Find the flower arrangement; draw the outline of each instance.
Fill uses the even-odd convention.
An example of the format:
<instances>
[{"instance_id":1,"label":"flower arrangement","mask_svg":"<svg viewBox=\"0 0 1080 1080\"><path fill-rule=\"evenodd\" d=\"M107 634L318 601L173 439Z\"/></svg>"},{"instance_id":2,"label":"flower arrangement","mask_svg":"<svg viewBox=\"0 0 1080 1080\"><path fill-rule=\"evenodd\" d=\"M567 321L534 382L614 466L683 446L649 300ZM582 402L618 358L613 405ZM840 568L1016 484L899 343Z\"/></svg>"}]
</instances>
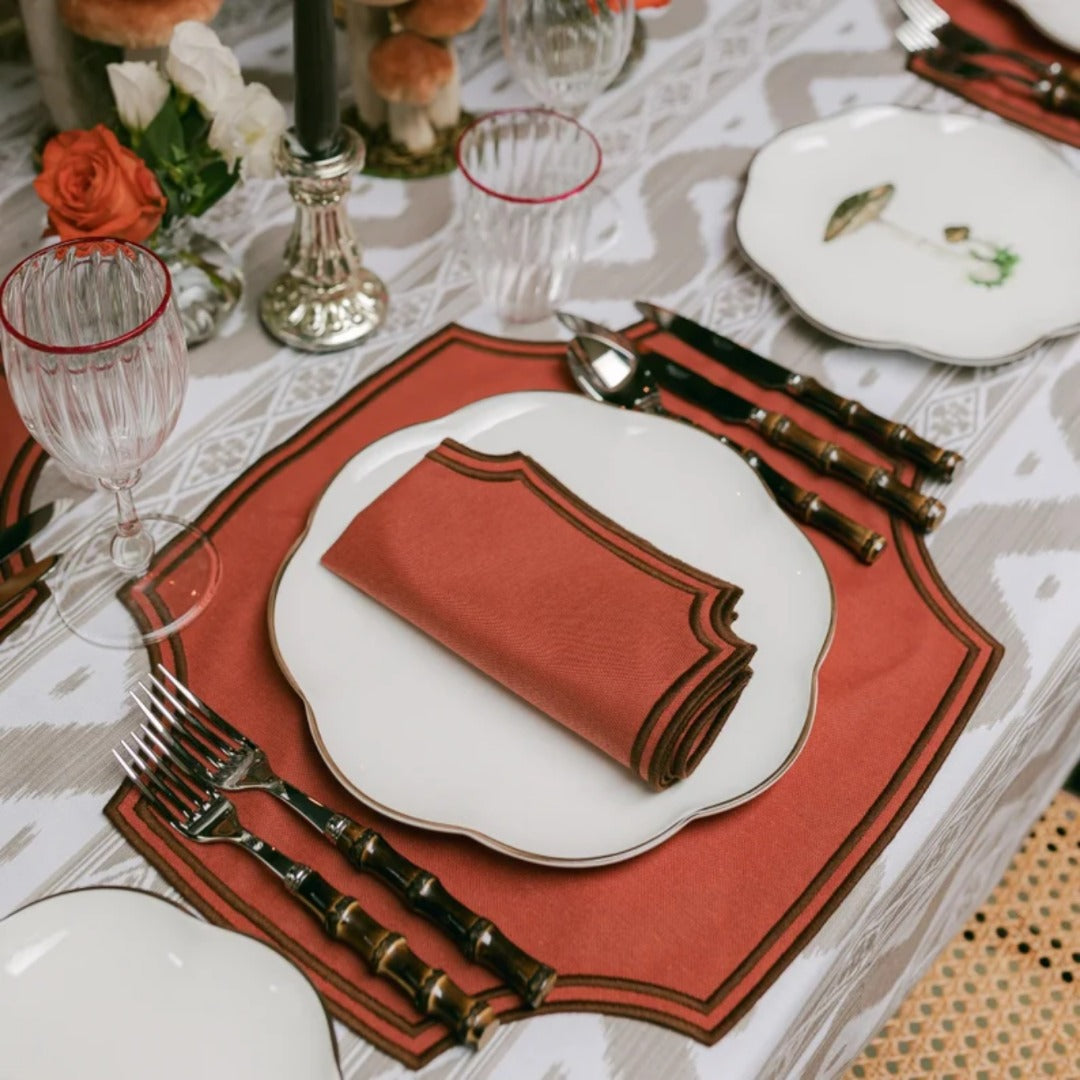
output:
<instances>
[{"instance_id":1,"label":"flower arrangement","mask_svg":"<svg viewBox=\"0 0 1080 1080\"><path fill-rule=\"evenodd\" d=\"M237 57L202 23L187 20L175 26L162 69L155 63L132 61L107 65L118 121L115 131L102 124L89 130L60 132L43 148L42 169L33 186L47 208L50 230L64 240L104 234L136 242L148 241L161 228L204 213L242 179L274 175L274 150L286 124L285 111L265 85L243 82Z\"/></svg>"}]
</instances>

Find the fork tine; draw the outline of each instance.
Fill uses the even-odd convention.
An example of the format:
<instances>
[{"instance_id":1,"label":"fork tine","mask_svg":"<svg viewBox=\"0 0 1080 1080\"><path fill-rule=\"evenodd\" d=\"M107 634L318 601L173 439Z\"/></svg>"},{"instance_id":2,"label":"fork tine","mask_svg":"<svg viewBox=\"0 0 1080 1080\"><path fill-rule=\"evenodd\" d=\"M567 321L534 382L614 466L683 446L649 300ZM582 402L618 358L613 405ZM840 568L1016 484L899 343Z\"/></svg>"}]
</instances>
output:
<instances>
[{"instance_id":1,"label":"fork tine","mask_svg":"<svg viewBox=\"0 0 1080 1080\"><path fill-rule=\"evenodd\" d=\"M141 768L137 771L128 763L117 749L113 748L112 753L126 774L140 793L168 823L178 827L179 821L174 813L140 778ZM121 739L121 744L128 753L134 760L138 760L125 741Z\"/></svg>"},{"instance_id":2,"label":"fork tine","mask_svg":"<svg viewBox=\"0 0 1080 1080\"><path fill-rule=\"evenodd\" d=\"M190 747L205 757L215 769L223 768L231 754L235 753L237 747L232 747L217 733L207 726L197 714L189 710L151 675L154 689L142 686L153 705L158 709L168 722L171 734L187 737Z\"/></svg>"},{"instance_id":3,"label":"fork tine","mask_svg":"<svg viewBox=\"0 0 1080 1080\"><path fill-rule=\"evenodd\" d=\"M912 11L908 16L932 30L938 28L950 19L948 14L932 0L910 0Z\"/></svg>"},{"instance_id":4,"label":"fork tine","mask_svg":"<svg viewBox=\"0 0 1080 1080\"><path fill-rule=\"evenodd\" d=\"M152 722L169 741L168 745L156 731L146 725L142 725L142 729L146 734L162 751L171 758L180 769L204 788L213 787L213 782L205 766L190 754L175 738L175 729L171 732L163 727L155 716L150 718Z\"/></svg>"},{"instance_id":5,"label":"fork tine","mask_svg":"<svg viewBox=\"0 0 1080 1080\"><path fill-rule=\"evenodd\" d=\"M134 762L139 768L148 787L155 789L168 799L179 812L182 818L186 818L191 812L191 806L181 798L174 789L162 779L158 758L142 741L134 730L129 737L141 749L146 760L130 747L123 743Z\"/></svg>"},{"instance_id":6,"label":"fork tine","mask_svg":"<svg viewBox=\"0 0 1080 1080\"><path fill-rule=\"evenodd\" d=\"M190 813L190 807L177 797L175 792L162 782L151 765L143 761L139 754L129 746L125 739L120 741L129 756L132 763L138 771L138 775L125 765L125 770L139 789L155 806L160 808L170 821L186 819ZM139 741L133 731L130 736L135 743ZM168 799L172 809L164 803L162 797ZM151 755L151 761L155 760Z\"/></svg>"},{"instance_id":7,"label":"fork tine","mask_svg":"<svg viewBox=\"0 0 1080 1080\"><path fill-rule=\"evenodd\" d=\"M197 708L202 711L223 734L237 743L243 745L248 741L243 734L231 725L215 710L200 699L171 672L164 665L159 662L156 666L183 695Z\"/></svg>"},{"instance_id":8,"label":"fork tine","mask_svg":"<svg viewBox=\"0 0 1080 1080\"><path fill-rule=\"evenodd\" d=\"M909 21L901 25L895 32L895 36L904 49L909 52L919 52L937 47L938 42L935 36L924 28Z\"/></svg>"},{"instance_id":9,"label":"fork tine","mask_svg":"<svg viewBox=\"0 0 1080 1080\"><path fill-rule=\"evenodd\" d=\"M163 755L175 755L176 747L167 745L156 731L151 727L146 724L142 724L141 729L144 733L161 751ZM155 718L151 717L154 723L158 723Z\"/></svg>"},{"instance_id":10,"label":"fork tine","mask_svg":"<svg viewBox=\"0 0 1080 1080\"><path fill-rule=\"evenodd\" d=\"M216 744L202 734L194 719L188 722L189 713L181 720L171 713L157 698L152 690L140 682L138 686L146 696L152 709L145 704L131 691L131 695L156 729L162 734L167 735L174 745L181 742L191 754L200 754L205 757L212 769L221 769L225 763L217 756L220 751ZM160 714L160 718L153 710ZM162 718L168 723L163 723Z\"/></svg>"},{"instance_id":11,"label":"fork tine","mask_svg":"<svg viewBox=\"0 0 1080 1080\"><path fill-rule=\"evenodd\" d=\"M208 803L211 797L193 778L181 775L174 766L175 760L166 746L162 743L163 753L159 756L133 731L132 738L149 758L154 767L148 774L148 778L153 779L157 778L160 784L160 774L164 775L172 782L182 795L198 806Z\"/></svg>"},{"instance_id":12,"label":"fork tine","mask_svg":"<svg viewBox=\"0 0 1080 1080\"><path fill-rule=\"evenodd\" d=\"M196 715L180 701L151 673L149 677L151 681L181 715L218 749L218 752L226 755L236 750L237 746L231 746L223 741L221 734L213 731ZM225 736L242 745L243 740L239 733L232 729L215 713L196 699L179 684L179 688L185 691L196 703L196 707L202 710L216 725L220 724ZM161 669L167 673L166 669Z\"/></svg>"}]
</instances>

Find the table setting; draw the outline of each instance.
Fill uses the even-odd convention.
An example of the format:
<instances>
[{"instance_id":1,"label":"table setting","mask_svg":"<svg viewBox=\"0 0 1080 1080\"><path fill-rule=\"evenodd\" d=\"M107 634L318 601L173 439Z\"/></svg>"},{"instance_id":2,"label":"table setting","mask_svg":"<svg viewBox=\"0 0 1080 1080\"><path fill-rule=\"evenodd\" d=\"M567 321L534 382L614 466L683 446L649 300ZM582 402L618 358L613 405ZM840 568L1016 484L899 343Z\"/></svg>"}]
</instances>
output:
<instances>
[{"instance_id":1,"label":"table setting","mask_svg":"<svg viewBox=\"0 0 1080 1080\"><path fill-rule=\"evenodd\" d=\"M1078 410L1080 403L1080 44L1068 5L1045 0L857 0L621 2L616 0L180 1L154 16L109 2L22 15L26 51L0 82L36 86L0 124L0 1035L14 1076L189 1075L195 1057L168 1047L191 1031L221 1076L871 1076L875 1061L859 1053L990 890L1077 760ZM1041 967L1050 1026L1070 1024L1068 940ZM65 75L75 52L102 63Z\"/></svg>"}]
</instances>

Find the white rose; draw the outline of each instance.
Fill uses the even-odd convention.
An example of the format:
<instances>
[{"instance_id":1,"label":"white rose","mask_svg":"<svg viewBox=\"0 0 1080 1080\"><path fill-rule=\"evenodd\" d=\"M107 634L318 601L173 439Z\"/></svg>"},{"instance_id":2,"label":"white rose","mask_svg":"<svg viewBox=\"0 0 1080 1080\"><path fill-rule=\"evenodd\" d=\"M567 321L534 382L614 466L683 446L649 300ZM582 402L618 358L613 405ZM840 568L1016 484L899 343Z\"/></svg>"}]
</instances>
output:
<instances>
[{"instance_id":1,"label":"white rose","mask_svg":"<svg viewBox=\"0 0 1080 1080\"><path fill-rule=\"evenodd\" d=\"M147 128L161 109L170 94L170 86L155 64L144 62L129 61L107 64L108 77L121 122L129 131L140 132Z\"/></svg>"},{"instance_id":2,"label":"white rose","mask_svg":"<svg viewBox=\"0 0 1080 1080\"><path fill-rule=\"evenodd\" d=\"M223 156L231 169L239 159L244 178L272 178L275 174L274 152L286 127L285 110L265 85L255 83L244 86L224 100L214 118L208 138L209 145Z\"/></svg>"},{"instance_id":3,"label":"white rose","mask_svg":"<svg viewBox=\"0 0 1080 1080\"><path fill-rule=\"evenodd\" d=\"M243 86L239 62L231 50L222 45L216 34L208 27L198 22L189 20L178 23L174 29L165 62L166 72L174 84L197 101L207 115L214 115L224 100Z\"/></svg>"}]
</instances>

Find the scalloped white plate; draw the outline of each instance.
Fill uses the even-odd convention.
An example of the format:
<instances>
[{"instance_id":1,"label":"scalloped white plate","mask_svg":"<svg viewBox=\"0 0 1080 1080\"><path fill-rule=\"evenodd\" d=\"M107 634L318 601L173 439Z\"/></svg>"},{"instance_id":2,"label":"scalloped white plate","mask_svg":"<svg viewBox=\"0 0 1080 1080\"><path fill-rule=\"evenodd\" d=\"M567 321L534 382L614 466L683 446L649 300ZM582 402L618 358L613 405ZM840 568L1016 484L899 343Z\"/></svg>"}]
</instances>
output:
<instances>
[{"instance_id":1,"label":"scalloped white plate","mask_svg":"<svg viewBox=\"0 0 1080 1080\"><path fill-rule=\"evenodd\" d=\"M1024 13L1030 21L1048 37L1069 49L1080 52L1080 3L1076 0L1009 0L1012 4Z\"/></svg>"},{"instance_id":2,"label":"scalloped white plate","mask_svg":"<svg viewBox=\"0 0 1080 1080\"><path fill-rule=\"evenodd\" d=\"M197 920L163 898L126 888L90 888L54 895L26 906L0 921L0 1077L36 1080L190 1080L194 1077L258 1077L262 1080L340 1080L329 1020L311 983L273 949L253 939Z\"/></svg>"},{"instance_id":3,"label":"scalloped white plate","mask_svg":"<svg viewBox=\"0 0 1080 1080\"><path fill-rule=\"evenodd\" d=\"M270 604L271 631L281 666L307 704L312 731L323 758L345 786L368 804L410 824L465 834L515 857L560 866L589 866L626 859L656 844L696 817L724 810L754 796L782 775L806 741L814 710L817 670L832 633L833 597L827 572L815 549L782 511L745 461L713 438L667 419L631 413L563 393L517 393L482 400L443 419L399 431L374 443L346 465L325 491L299 544L284 565ZM486 453L526 452L600 511L670 554L742 586L737 632L758 646L751 679L714 745L692 776L660 793L651 791L621 766L320 565L319 559L356 515L448 435Z\"/></svg>"},{"instance_id":4,"label":"scalloped white plate","mask_svg":"<svg viewBox=\"0 0 1080 1080\"><path fill-rule=\"evenodd\" d=\"M1080 330L1080 175L1035 137L1009 125L950 113L931 113L888 105L860 108L783 132L761 150L752 162L736 222L737 239L749 260L776 283L799 313L828 333L859 345L910 351L949 363L980 367L1016 358L1043 340ZM840 205L866 195L865 204L837 214ZM830 241L825 239L827 226L847 222Z\"/></svg>"}]
</instances>

